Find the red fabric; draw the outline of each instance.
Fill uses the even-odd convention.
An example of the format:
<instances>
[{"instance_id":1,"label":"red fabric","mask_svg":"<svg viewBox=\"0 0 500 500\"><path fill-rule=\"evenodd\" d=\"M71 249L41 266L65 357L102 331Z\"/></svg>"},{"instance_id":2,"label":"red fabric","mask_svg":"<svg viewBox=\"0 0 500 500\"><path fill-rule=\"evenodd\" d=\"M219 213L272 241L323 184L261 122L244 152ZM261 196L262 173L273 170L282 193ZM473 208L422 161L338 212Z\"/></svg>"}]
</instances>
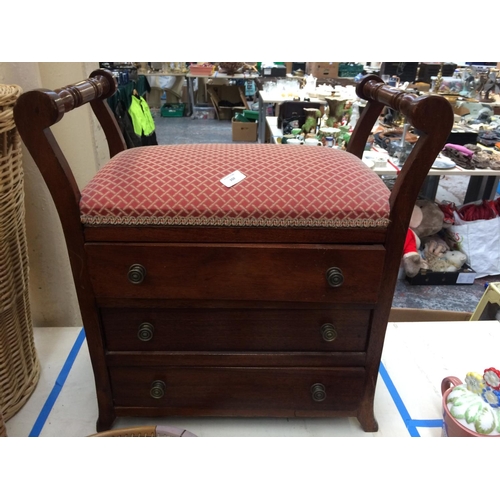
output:
<instances>
[{"instance_id":1,"label":"red fabric","mask_svg":"<svg viewBox=\"0 0 500 500\"><path fill-rule=\"evenodd\" d=\"M498 213L494 201L488 200L484 200L479 203L473 203L462 206L457 212L462 220L467 221L483 220L487 220L492 219L498 216Z\"/></svg>"},{"instance_id":2,"label":"red fabric","mask_svg":"<svg viewBox=\"0 0 500 500\"><path fill-rule=\"evenodd\" d=\"M440 203L437 204L439 208L440 208L444 215L444 223L450 224L454 224L455 219L454 218L454 213L457 209L454 203L452 202L447 202L449 203L438 204Z\"/></svg>"},{"instance_id":3,"label":"red fabric","mask_svg":"<svg viewBox=\"0 0 500 500\"><path fill-rule=\"evenodd\" d=\"M344 151L319 147L260 144L190 144L133 148L116 155L96 175L82 192L80 206L82 223L86 224L252 226L332 227L386 227L389 222L389 190L377 175L359 159ZM237 170L247 176L242 182L230 188L223 186L219 180Z\"/></svg>"},{"instance_id":4,"label":"red fabric","mask_svg":"<svg viewBox=\"0 0 500 500\"><path fill-rule=\"evenodd\" d=\"M403 255L405 255L411 253L417 253L417 246L416 235L413 230L409 229L408 229L406 237L404 246Z\"/></svg>"}]
</instances>

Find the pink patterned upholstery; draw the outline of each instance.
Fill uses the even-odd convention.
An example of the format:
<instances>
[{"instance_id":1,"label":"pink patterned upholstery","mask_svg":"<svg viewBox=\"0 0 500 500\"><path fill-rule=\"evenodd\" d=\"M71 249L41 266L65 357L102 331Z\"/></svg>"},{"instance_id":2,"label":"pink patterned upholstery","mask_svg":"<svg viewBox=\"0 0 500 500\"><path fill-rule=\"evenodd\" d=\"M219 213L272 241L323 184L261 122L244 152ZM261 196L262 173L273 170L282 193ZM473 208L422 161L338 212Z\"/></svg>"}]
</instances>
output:
<instances>
[{"instance_id":1,"label":"pink patterned upholstery","mask_svg":"<svg viewBox=\"0 0 500 500\"><path fill-rule=\"evenodd\" d=\"M80 206L82 223L89 225L179 225L259 227L274 226L303 227L386 227L388 223L390 192L378 176L353 155L337 150L319 147L260 144L190 144L133 148L116 155L96 175L82 192ZM229 188L225 187L219 180L237 170L247 176L243 181Z\"/></svg>"}]
</instances>

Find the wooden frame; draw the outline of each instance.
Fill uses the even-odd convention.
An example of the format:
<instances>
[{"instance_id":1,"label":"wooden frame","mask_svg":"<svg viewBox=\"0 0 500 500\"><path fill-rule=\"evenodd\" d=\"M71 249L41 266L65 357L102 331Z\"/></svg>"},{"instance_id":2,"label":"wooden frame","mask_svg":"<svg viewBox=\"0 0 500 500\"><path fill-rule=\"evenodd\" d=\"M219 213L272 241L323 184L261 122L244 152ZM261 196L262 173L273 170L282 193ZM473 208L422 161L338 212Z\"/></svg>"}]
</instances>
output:
<instances>
[{"instance_id":1,"label":"wooden frame","mask_svg":"<svg viewBox=\"0 0 500 500\"><path fill-rule=\"evenodd\" d=\"M36 89L21 96L15 110L15 119L22 138L40 170L54 200L63 227L95 377L99 413L97 431L109 429L118 415L173 415L172 410L121 407L115 404L109 372L126 360L132 364L162 363L161 359L169 359L170 364L183 363L187 366L209 366L215 357L186 353L182 355L143 353L133 356L107 351L101 309L107 307L190 307L184 300L172 300L165 306L165 301L152 299L145 304L143 299L96 298L90 276L88 246L103 243L116 244L149 243L230 244L243 243L249 247L269 244L356 245L371 245L386 249L382 272L383 282L376 304L372 306L356 302L330 306L349 310L370 308L372 312L365 352L346 354L333 353L327 358L338 366L362 366L364 375L363 394L355 409L301 412L301 416L356 416L366 431L374 431L378 428L373 411L373 401L379 365L405 238L412 210L420 188L436 157L444 145L453 124L453 114L450 102L439 96L415 96L385 85L378 76L368 75L357 86L357 95L368 102L351 137L347 151L361 158L369 133L385 105L402 113L420 133L420 138L403 166L390 197L390 224L388 228L356 229L216 228L107 226L85 227L80 221L79 205L80 194L71 170L50 129L66 112L89 102L105 133L111 157L126 149L123 137L105 100L115 92L116 83L111 74L103 69L92 72L88 80L53 91ZM188 410L179 410L176 414L186 415L269 416L286 416L294 414L264 408L245 411L219 411L215 408L201 413ZM326 357L318 357L306 352L297 352L292 357L297 366L326 366ZM222 358L235 363L251 363L249 354L229 354ZM229 301L204 301L203 307L210 309L234 307ZM268 358L278 367L284 358L275 354ZM247 301L244 306L250 309L263 306L255 301ZM273 307L293 308L294 304L276 302ZM317 308L319 304L301 304L305 310ZM259 358L257 362L260 367L272 362Z\"/></svg>"}]
</instances>

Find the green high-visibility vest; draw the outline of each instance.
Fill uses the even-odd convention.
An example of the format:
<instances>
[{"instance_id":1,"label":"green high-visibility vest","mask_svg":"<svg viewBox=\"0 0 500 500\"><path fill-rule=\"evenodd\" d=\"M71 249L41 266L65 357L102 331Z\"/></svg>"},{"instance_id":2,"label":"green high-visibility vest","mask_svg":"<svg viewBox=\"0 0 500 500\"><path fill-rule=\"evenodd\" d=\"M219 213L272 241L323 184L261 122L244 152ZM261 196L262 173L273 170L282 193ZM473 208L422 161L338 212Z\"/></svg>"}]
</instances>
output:
<instances>
[{"instance_id":1,"label":"green high-visibility vest","mask_svg":"<svg viewBox=\"0 0 500 500\"><path fill-rule=\"evenodd\" d=\"M132 95L131 104L129 110L128 110L133 124L134 132L139 136L145 135L147 136L151 134L155 131L155 124L149 107L144 98Z\"/></svg>"}]
</instances>

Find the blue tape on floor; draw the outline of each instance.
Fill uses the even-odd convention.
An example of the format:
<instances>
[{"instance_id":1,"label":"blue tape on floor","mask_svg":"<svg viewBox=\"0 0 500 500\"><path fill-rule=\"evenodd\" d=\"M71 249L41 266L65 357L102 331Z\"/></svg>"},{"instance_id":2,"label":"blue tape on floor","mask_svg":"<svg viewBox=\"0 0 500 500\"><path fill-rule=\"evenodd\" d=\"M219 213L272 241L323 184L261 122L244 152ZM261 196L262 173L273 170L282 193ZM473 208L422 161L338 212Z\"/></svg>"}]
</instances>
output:
<instances>
[{"instance_id":1,"label":"blue tape on floor","mask_svg":"<svg viewBox=\"0 0 500 500\"><path fill-rule=\"evenodd\" d=\"M441 428L443 425L443 420L439 419L433 420L420 420L412 419L412 422L415 427L421 427L432 428L437 427Z\"/></svg>"},{"instance_id":2,"label":"blue tape on floor","mask_svg":"<svg viewBox=\"0 0 500 500\"><path fill-rule=\"evenodd\" d=\"M382 362L380 362L379 372L400 414L403 420L408 431L412 437L421 437L409 414L387 371L384 366Z\"/></svg>"},{"instance_id":3,"label":"blue tape on floor","mask_svg":"<svg viewBox=\"0 0 500 500\"><path fill-rule=\"evenodd\" d=\"M75 341L73 346L55 382L54 386L38 416L28 437L38 437L40 434L53 407L59 395L82 345L85 339L85 332L83 327Z\"/></svg>"}]
</instances>

